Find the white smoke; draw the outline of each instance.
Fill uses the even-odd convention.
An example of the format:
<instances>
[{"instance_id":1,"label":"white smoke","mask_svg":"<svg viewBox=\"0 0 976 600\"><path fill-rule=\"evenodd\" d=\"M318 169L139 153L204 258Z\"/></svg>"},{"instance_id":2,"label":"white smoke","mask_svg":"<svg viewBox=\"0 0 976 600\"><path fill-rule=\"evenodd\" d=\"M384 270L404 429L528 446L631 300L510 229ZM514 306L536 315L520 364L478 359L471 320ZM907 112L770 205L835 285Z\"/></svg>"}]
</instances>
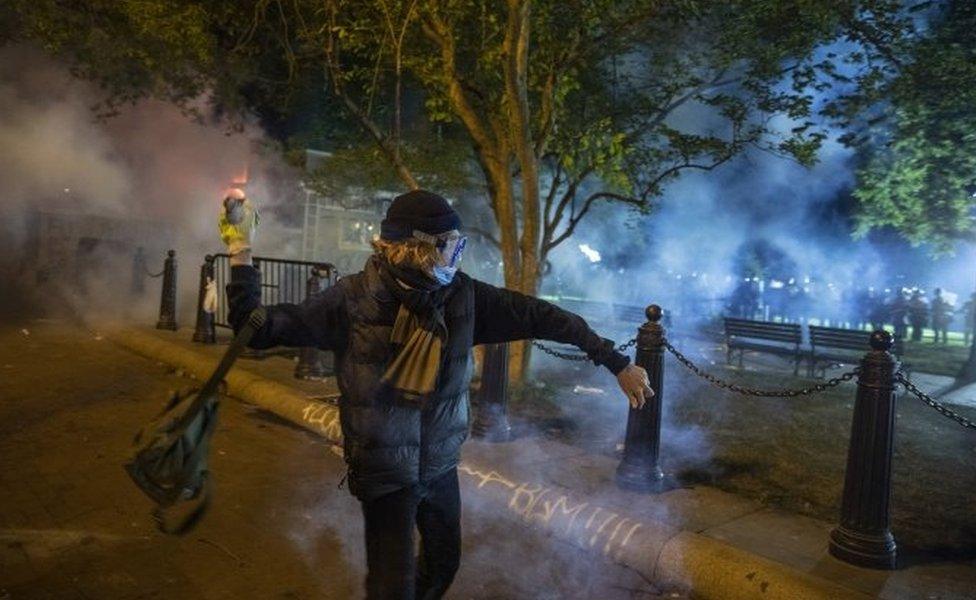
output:
<instances>
[{"instance_id":1,"label":"white smoke","mask_svg":"<svg viewBox=\"0 0 976 600\"><path fill-rule=\"evenodd\" d=\"M119 219L131 219L158 224L159 240L147 240L149 271L160 271L164 255L153 243L172 245L180 261L181 306L185 324L193 316L197 270L205 254L224 251L215 226L222 192L236 178L248 175L247 193L262 210L262 228L257 241L257 253L296 259L300 240L294 223L284 224L274 217L289 198L290 182L279 183L292 175L276 155L259 151L266 141L261 129L251 124L233 133L226 122L198 122L171 105L148 100L123 108L119 116L99 121L91 108L104 98L98 87L74 78L65 68L30 47L8 47L0 50L0 153L0 234L6 259L19 257L25 252L32 212L51 210ZM91 273L83 286L91 296L83 299L77 289L68 290L64 300L82 314L111 300L118 300L120 286L127 285L132 263L132 249L102 250L103 273ZM26 268L18 258L2 266L5 273ZM197 108L206 115L206 99L199 99Z\"/></svg>"}]
</instances>

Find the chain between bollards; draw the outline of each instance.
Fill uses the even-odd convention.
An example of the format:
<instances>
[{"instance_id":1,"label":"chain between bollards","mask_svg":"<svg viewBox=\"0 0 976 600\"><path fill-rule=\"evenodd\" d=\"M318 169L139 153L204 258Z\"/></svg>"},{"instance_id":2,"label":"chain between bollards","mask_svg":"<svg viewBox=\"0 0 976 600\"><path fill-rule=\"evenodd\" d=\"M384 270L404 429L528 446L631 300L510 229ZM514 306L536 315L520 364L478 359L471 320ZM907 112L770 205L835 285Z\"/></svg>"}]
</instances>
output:
<instances>
[{"instance_id":1,"label":"chain between bollards","mask_svg":"<svg viewBox=\"0 0 976 600\"><path fill-rule=\"evenodd\" d=\"M913 384L903 372L900 371L895 374L896 381L902 385L920 400L944 416L969 429L976 429L976 423L964 416L950 409L923 392L919 388Z\"/></svg>"},{"instance_id":2,"label":"chain between bollards","mask_svg":"<svg viewBox=\"0 0 976 600\"><path fill-rule=\"evenodd\" d=\"M851 380L860 372L860 368L856 368L821 383L805 388L771 390L759 388L751 388L728 382L706 372L689 359L665 340L664 344L666 349L684 366L696 375L719 388L728 390L743 395L759 397L777 397L790 398L810 395L822 392Z\"/></svg>"},{"instance_id":3,"label":"chain between bollards","mask_svg":"<svg viewBox=\"0 0 976 600\"><path fill-rule=\"evenodd\" d=\"M584 354L565 352L561 352L548 347L537 341L533 340L532 345L547 354L564 360L573 361L585 361L590 360L588 356ZM622 353L638 343L636 337L628 341L615 347L615 350Z\"/></svg>"}]
</instances>

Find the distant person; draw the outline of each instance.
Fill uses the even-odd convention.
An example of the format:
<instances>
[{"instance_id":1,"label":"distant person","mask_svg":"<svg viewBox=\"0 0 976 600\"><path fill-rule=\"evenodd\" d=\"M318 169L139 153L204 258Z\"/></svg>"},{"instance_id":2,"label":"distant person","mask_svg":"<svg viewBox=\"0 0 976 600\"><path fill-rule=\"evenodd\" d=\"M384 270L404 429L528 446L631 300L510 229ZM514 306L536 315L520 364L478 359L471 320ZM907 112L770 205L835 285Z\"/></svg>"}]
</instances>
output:
<instances>
[{"instance_id":1,"label":"distant person","mask_svg":"<svg viewBox=\"0 0 976 600\"><path fill-rule=\"evenodd\" d=\"M885 308L883 300L873 287L869 287L867 290L863 300L864 321L869 324L872 330L882 330L886 319Z\"/></svg>"},{"instance_id":2,"label":"distant person","mask_svg":"<svg viewBox=\"0 0 976 600\"><path fill-rule=\"evenodd\" d=\"M895 291L891 301L887 307L888 316L891 320L894 327L894 337L902 339L907 338L909 306L908 294L907 290L901 289Z\"/></svg>"},{"instance_id":3,"label":"distant person","mask_svg":"<svg viewBox=\"0 0 976 600\"><path fill-rule=\"evenodd\" d=\"M786 287L786 292L784 302L784 312L787 318L784 320L787 322L800 322L803 302L803 294L802 290L793 279L790 279Z\"/></svg>"},{"instance_id":4,"label":"distant person","mask_svg":"<svg viewBox=\"0 0 976 600\"><path fill-rule=\"evenodd\" d=\"M952 319L953 311L953 306L942 297L942 288L935 288L934 295L931 305L931 320L934 331L934 339L933 343L939 343L940 341L944 344L948 343L947 332Z\"/></svg>"},{"instance_id":5,"label":"distant person","mask_svg":"<svg viewBox=\"0 0 976 600\"><path fill-rule=\"evenodd\" d=\"M971 294L970 299L963 304L962 308L964 319L964 342L966 346L970 345L974 324L976 324L976 292Z\"/></svg>"},{"instance_id":6,"label":"distant person","mask_svg":"<svg viewBox=\"0 0 976 600\"><path fill-rule=\"evenodd\" d=\"M734 316L744 319L754 319L758 308L759 300L758 292L750 280L746 280L739 283L733 292L730 304L730 310Z\"/></svg>"},{"instance_id":7,"label":"distant person","mask_svg":"<svg viewBox=\"0 0 976 600\"><path fill-rule=\"evenodd\" d=\"M334 352L340 392L339 408L349 489L360 502L364 521L367 570L365 595L370 599L437 599L445 595L459 567L461 547L461 508L457 468L462 443L468 435L471 346L536 338L577 345L594 363L610 370L633 407L639 408L652 393L646 372L616 350L612 341L599 337L581 317L542 300L475 280L457 268L466 243L460 217L443 197L419 189L396 197L390 205L363 271L343 277L336 285L299 303L267 306L267 323L255 333L249 345L258 349L276 346L316 347ZM252 265L250 245L254 210L246 200L228 198L220 224L221 234L231 253L231 282L227 287L230 309L229 320L237 332L261 301L261 275ZM414 532L420 535L418 563Z\"/></svg>"},{"instance_id":8,"label":"distant person","mask_svg":"<svg viewBox=\"0 0 976 600\"><path fill-rule=\"evenodd\" d=\"M912 294L911 298L908 305L908 317L912 327L911 341L919 343L922 339L924 327L928 326L929 314L929 308L928 304L923 297L923 291L916 289Z\"/></svg>"}]
</instances>

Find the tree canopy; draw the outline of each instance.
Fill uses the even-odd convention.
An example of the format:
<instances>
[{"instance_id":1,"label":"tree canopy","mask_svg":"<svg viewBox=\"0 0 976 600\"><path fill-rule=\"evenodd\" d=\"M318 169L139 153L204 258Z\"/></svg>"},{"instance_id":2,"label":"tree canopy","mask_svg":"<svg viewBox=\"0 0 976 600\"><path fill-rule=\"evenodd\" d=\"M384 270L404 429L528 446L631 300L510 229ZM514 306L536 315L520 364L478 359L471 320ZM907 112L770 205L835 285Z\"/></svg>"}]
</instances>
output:
<instances>
[{"instance_id":1,"label":"tree canopy","mask_svg":"<svg viewBox=\"0 0 976 600\"><path fill-rule=\"evenodd\" d=\"M844 112L849 115L858 115L859 123L845 140L861 150L863 161L857 173L857 233L863 235L876 228L891 227L915 245L929 243L935 254L951 252L957 240L973 240L976 185L976 4L961 0L920 4L927 11L918 17L928 23L912 43L899 46L889 60L900 67L896 76L871 89L863 89L845 100Z\"/></svg>"},{"instance_id":2,"label":"tree canopy","mask_svg":"<svg viewBox=\"0 0 976 600\"><path fill-rule=\"evenodd\" d=\"M847 93L829 107L828 115L866 132L861 116L886 96L907 96L895 104L911 108L911 86L901 73L917 19L896 0L825 2L806 0L245 0L91 0L12 0L13 11L0 27L0 41L32 41L72 64L75 72L104 86L107 109L148 96L163 98L201 115L200 98L206 97L214 113L233 119L253 111L269 131L293 149L312 144L332 151L334 159L317 178L321 187L338 192L359 179L380 187L428 187L456 192L468 202L483 202L493 222L479 232L501 250L505 286L534 294L549 252L572 235L598 202L617 202L638 212L649 212L667 184L687 171L709 171L753 147L808 164L814 163L826 130L816 117L815 97L836 85ZM967 49L944 50L934 43L930 53L958 53L945 69L973 68L961 63ZM897 186L910 190L919 176L910 162ZM861 181L884 180L886 169L865 170ZM854 49L843 54L823 51L841 41ZM866 184L859 193L866 205L876 205ZM892 149L924 145L907 137ZM959 216L952 203L943 206L949 221ZM900 110L903 130L910 126L907 108Z\"/></svg>"}]
</instances>

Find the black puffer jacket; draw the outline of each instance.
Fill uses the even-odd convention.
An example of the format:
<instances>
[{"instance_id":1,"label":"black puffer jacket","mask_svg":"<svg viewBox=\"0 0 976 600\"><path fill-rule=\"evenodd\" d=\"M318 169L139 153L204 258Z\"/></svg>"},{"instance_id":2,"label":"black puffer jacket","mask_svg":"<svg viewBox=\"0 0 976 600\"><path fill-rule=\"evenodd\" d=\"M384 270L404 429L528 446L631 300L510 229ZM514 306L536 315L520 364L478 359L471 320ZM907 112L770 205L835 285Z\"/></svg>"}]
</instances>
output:
<instances>
[{"instance_id":1,"label":"black puffer jacket","mask_svg":"<svg viewBox=\"0 0 976 600\"><path fill-rule=\"evenodd\" d=\"M298 304L283 304L267 307L267 322L249 344L253 349L276 346L317 347L334 352L341 398L340 413L352 493L362 500L373 499L411 485L427 482L458 465L461 445L468 433L468 388L472 367L469 351L473 345L535 338L575 344L599 365L604 365L616 375L630 360L613 349L613 343L596 335L581 317L542 300L480 282L459 272L450 286L445 305L445 320L448 331L436 393L423 409L395 404L378 383L394 353L389 339L399 306L397 300L387 291L371 259L364 271L341 279L337 285ZM234 266L227 290L230 306L229 319L236 332L260 301L260 273L251 266Z\"/></svg>"}]
</instances>

